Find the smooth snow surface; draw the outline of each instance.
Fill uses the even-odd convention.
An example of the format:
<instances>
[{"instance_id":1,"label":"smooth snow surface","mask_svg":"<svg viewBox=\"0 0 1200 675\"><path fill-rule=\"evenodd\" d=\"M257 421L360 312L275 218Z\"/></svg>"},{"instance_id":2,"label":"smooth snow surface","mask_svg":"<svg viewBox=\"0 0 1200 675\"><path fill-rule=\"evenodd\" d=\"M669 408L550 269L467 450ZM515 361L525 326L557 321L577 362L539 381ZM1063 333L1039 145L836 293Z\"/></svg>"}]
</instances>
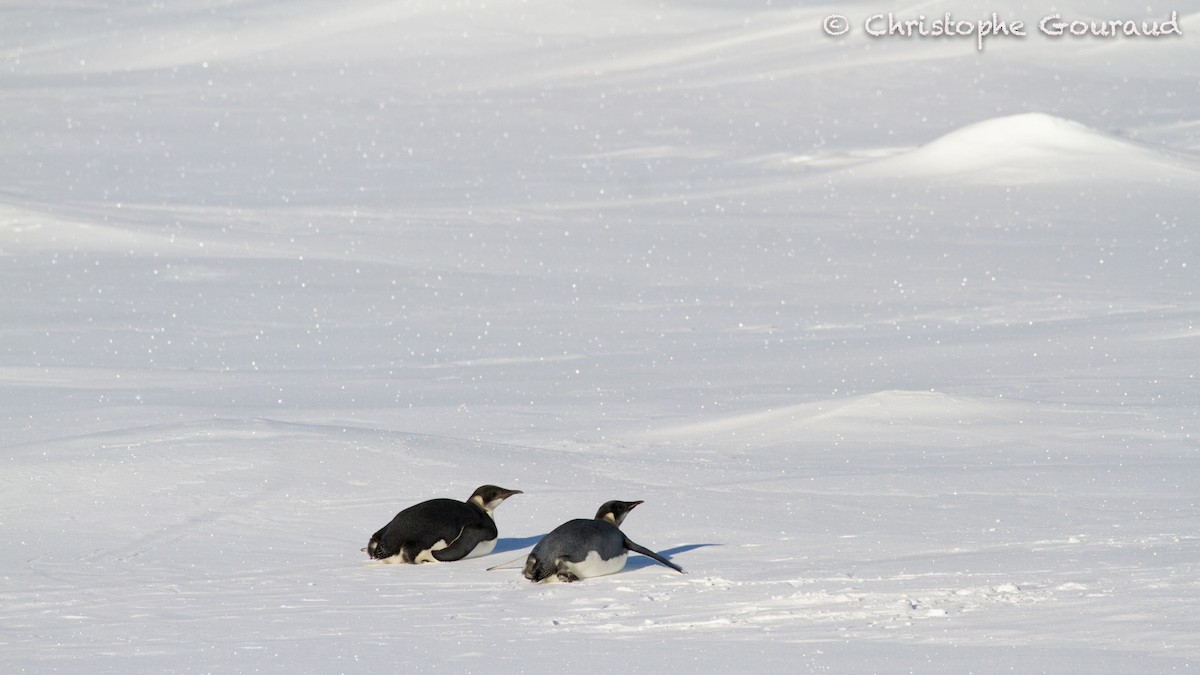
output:
<instances>
[{"instance_id":1,"label":"smooth snow surface","mask_svg":"<svg viewBox=\"0 0 1200 675\"><path fill-rule=\"evenodd\" d=\"M1039 17L1164 20L1172 9L1134 1L958 4L519 0L464 2L275 0L48 2L0 6L0 289L0 671L7 673L267 673L516 672L1157 673L1200 670L1200 37L1200 13L1180 3L1181 38L1048 38L1035 31ZM360 549L400 509L430 497L464 498L485 482L523 490L500 509L496 550L476 560L428 565L371 565ZM530 585L516 569L484 570L526 552L547 531L612 499L645 500L621 529L689 570L684 576L635 554L620 573L572 584ZM1027 21L1029 36L1003 39L868 38L861 22L873 13L942 15ZM851 19L849 35L828 38L820 25L833 12Z\"/></svg>"}]
</instances>

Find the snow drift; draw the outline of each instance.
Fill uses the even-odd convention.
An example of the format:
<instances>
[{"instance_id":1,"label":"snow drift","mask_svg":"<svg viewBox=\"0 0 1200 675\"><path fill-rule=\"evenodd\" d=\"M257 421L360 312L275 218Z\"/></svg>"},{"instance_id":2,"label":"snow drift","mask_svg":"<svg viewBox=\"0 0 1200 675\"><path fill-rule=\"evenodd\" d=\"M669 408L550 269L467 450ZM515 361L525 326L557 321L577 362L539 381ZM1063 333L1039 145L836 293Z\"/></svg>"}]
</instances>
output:
<instances>
[{"instance_id":1,"label":"snow drift","mask_svg":"<svg viewBox=\"0 0 1200 675\"><path fill-rule=\"evenodd\" d=\"M9 4L0 9L4 150L0 171L0 638L3 672L394 672L398 665L452 673L595 670L619 654L623 669L878 672L1162 672L1195 669L1200 624L1196 589L1200 276L1196 42L1009 41L977 54L970 43L823 35L822 16L899 10L872 2L814 5L506 0L496 3L119 1ZM457 564L371 567L359 549L398 509L433 496L462 498L484 482L524 490L497 514L501 538L493 555ZM622 529L689 570L682 576L635 555L620 574L549 588L486 567L518 556L554 527L611 499L645 500ZM958 10L1023 14L1023 3L967 4ZM1144 5L1120 0L1102 11L1141 17Z\"/></svg>"}]
</instances>

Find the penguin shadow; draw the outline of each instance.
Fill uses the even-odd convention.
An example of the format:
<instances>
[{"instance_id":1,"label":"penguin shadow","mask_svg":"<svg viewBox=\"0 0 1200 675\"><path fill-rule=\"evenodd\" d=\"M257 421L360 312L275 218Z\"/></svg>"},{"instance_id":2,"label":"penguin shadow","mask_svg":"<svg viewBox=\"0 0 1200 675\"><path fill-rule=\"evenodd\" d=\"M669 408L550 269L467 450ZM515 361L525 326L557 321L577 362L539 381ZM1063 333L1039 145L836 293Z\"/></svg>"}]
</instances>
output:
<instances>
[{"instance_id":1,"label":"penguin shadow","mask_svg":"<svg viewBox=\"0 0 1200 675\"><path fill-rule=\"evenodd\" d=\"M533 546L547 535L544 534L534 536L509 538L502 537L498 539L496 545L492 551L492 555L514 551Z\"/></svg>"},{"instance_id":2,"label":"penguin shadow","mask_svg":"<svg viewBox=\"0 0 1200 675\"><path fill-rule=\"evenodd\" d=\"M630 555L622 572L633 571L644 568L657 566L662 567L660 563L644 555ZM658 552L663 557L674 562L673 557L674 555L687 552L704 547L719 546L722 544L692 544L679 546ZM685 571L688 569L684 566Z\"/></svg>"}]
</instances>

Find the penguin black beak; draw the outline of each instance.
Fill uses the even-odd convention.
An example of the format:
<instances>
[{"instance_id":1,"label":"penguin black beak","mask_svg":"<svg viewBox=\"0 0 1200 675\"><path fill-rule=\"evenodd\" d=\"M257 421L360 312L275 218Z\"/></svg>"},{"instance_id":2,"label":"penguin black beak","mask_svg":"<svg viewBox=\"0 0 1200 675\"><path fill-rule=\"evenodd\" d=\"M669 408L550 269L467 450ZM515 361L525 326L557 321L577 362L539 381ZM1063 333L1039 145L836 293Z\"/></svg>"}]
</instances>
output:
<instances>
[{"instance_id":1,"label":"penguin black beak","mask_svg":"<svg viewBox=\"0 0 1200 675\"><path fill-rule=\"evenodd\" d=\"M505 490L502 494L502 498L505 499L514 495L519 494L523 494L523 490Z\"/></svg>"}]
</instances>

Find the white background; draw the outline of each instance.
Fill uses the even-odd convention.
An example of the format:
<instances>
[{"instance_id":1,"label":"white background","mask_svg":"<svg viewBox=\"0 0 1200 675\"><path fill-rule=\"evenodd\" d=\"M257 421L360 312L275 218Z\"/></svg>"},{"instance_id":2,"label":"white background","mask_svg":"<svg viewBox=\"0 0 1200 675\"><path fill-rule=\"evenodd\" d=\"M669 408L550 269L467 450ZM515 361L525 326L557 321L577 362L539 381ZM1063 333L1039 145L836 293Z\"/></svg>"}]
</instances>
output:
<instances>
[{"instance_id":1,"label":"white background","mask_svg":"<svg viewBox=\"0 0 1200 675\"><path fill-rule=\"evenodd\" d=\"M3 3L0 15L0 667L6 672L718 672L1181 672L1200 660L1200 509L1197 498L1200 381L1200 17L1189 2L960 3L636 1L127 0ZM359 548L401 508L430 497L466 497L483 482L525 490L496 511L502 541L488 558L426 566L369 566ZM484 572L608 499L645 500L622 528L635 541L671 556L687 576L635 555L622 573L570 585L530 586L516 570ZM1052 10L1067 18L1165 20L1175 9L1184 37L994 39L868 38L861 23L873 13L1037 21ZM851 19L851 33L831 39L820 26L834 12Z\"/></svg>"}]
</instances>

